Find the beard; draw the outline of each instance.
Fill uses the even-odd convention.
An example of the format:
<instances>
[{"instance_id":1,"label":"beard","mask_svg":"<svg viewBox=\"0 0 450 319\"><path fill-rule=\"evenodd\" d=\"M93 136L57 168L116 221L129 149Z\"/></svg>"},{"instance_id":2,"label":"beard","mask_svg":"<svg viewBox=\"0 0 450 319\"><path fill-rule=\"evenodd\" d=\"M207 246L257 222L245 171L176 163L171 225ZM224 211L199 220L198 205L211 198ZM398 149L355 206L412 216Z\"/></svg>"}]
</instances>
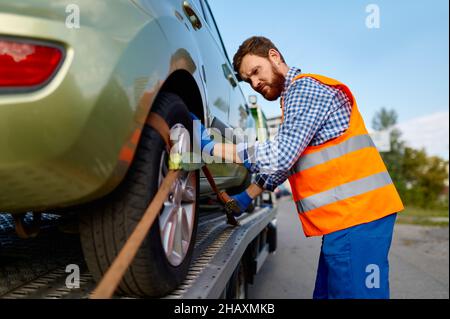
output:
<instances>
[{"instance_id":1,"label":"beard","mask_svg":"<svg viewBox=\"0 0 450 319\"><path fill-rule=\"evenodd\" d=\"M277 71L273 65L272 66L272 70L273 78L271 82L272 83L267 84L268 90L264 92L261 92L265 99L270 100L268 101L273 101L279 98L284 88L285 81L285 77L279 72Z\"/></svg>"}]
</instances>

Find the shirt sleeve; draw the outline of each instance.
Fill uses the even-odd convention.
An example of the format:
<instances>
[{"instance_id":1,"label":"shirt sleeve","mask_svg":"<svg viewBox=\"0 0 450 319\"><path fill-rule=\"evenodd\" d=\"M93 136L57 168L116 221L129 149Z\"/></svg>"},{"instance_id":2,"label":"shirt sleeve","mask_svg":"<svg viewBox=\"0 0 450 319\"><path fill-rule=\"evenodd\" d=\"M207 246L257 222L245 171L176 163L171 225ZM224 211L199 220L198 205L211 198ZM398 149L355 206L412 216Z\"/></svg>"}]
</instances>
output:
<instances>
[{"instance_id":1,"label":"shirt sleeve","mask_svg":"<svg viewBox=\"0 0 450 319\"><path fill-rule=\"evenodd\" d=\"M273 140L255 144L253 148L246 148L247 152L246 156L250 164L250 171L258 173L255 179L256 183L265 189L272 191L281 184L288 178L290 169L296 162L304 150L310 143L316 133L325 122L331 111L336 91L311 78L303 78L294 82L289 89L286 95L284 103L284 120L280 127L277 135Z\"/></svg>"}]
</instances>

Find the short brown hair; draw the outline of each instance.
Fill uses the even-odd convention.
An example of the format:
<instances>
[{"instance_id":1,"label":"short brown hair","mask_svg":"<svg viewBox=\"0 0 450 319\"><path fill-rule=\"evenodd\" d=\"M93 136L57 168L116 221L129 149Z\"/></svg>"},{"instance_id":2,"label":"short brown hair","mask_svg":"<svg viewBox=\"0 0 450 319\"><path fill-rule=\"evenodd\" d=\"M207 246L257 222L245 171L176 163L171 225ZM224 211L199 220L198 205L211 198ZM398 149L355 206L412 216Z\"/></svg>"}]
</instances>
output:
<instances>
[{"instance_id":1,"label":"short brown hair","mask_svg":"<svg viewBox=\"0 0 450 319\"><path fill-rule=\"evenodd\" d=\"M237 51L233 58L233 66L235 71L239 73L240 65L241 67L242 60L247 54L251 54L266 58L268 58L269 50L274 49L279 52L279 51L276 47L272 42L272 41L264 37L260 36L253 36L244 41L240 46ZM280 52L281 59L284 64L286 62Z\"/></svg>"}]
</instances>

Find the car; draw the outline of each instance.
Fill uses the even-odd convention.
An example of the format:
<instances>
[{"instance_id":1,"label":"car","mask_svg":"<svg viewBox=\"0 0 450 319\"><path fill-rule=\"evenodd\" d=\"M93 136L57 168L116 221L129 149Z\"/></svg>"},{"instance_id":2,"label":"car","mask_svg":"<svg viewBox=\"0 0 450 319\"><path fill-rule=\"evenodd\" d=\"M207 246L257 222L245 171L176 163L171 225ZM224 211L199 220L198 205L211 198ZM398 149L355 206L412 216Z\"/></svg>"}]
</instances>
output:
<instances>
[{"instance_id":1,"label":"car","mask_svg":"<svg viewBox=\"0 0 450 319\"><path fill-rule=\"evenodd\" d=\"M203 0L95 0L39 0L0 0L0 150L0 212L12 214L23 237L32 235L23 222L24 213L33 212L38 217L40 213L75 214L79 219L79 230L85 261L97 282L108 268L148 206L167 172L168 152L161 137L146 123L149 112L157 112L173 128L183 128L192 133L191 112L201 119L206 126L217 129L224 135L227 128L255 129L256 125L252 117L207 1ZM159 215L118 288L118 293L135 296L163 296L175 288L184 279L192 258L198 219L200 199L211 194L212 190L203 175L196 171L180 174ZM251 178L242 165L226 163L208 165L220 189L233 190L246 188ZM191 149L193 143L183 145Z\"/></svg>"}]
</instances>

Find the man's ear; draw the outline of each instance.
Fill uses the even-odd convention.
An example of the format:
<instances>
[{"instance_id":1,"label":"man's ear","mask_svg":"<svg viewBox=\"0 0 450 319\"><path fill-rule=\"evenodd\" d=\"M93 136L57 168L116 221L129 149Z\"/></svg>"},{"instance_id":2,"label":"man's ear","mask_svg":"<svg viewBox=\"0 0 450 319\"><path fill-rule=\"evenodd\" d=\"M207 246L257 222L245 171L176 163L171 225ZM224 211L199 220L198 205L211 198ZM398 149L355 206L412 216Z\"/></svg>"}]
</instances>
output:
<instances>
[{"instance_id":1,"label":"man's ear","mask_svg":"<svg viewBox=\"0 0 450 319\"><path fill-rule=\"evenodd\" d=\"M281 62L281 57L280 53L276 50L272 48L272 49L269 50L268 54L269 58L273 63L278 64Z\"/></svg>"}]
</instances>

